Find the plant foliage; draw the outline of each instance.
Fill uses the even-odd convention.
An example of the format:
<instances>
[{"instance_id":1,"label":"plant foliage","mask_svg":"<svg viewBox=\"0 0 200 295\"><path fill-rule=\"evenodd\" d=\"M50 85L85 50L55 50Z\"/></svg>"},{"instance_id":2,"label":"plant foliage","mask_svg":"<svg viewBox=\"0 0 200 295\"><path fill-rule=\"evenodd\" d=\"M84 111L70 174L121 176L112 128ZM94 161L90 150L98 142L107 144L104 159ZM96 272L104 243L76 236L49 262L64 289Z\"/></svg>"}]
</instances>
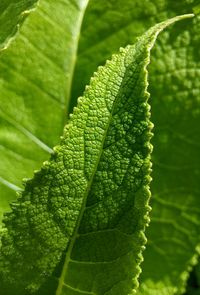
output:
<instances>
[{"instance_id":1,"label":"plant foliage","mask_svg":"<svg viewBox=\"0 0 200 295\"><path fill-rule=\"evenodd\" d=\"M167 295L184 293L189 271L197 263L200 241L199 160L199 121L200 117L199 94L199 38L200 20L197 14L192 20L183 20L163 32L152 49L159 32L174 21L193 16L187 15L156 24L173 16L193 12L198 13L199 1L183 1L179 3L171 1L91 1L53 1L41 0L34 12L30 14L14 40L15 33L37 1L5 1L0 4L0 42L2 50L0 57L0 139L1 147L0 186L0 212L4 216L2 225L0 259L0 283L3 294L37 294L41 295L78 294L132 294L137 289L137 295ZM142 254L146 240L144 230L149 221L151 130L149 102L152 109L152 121L155 126L152 142L154 149L152 156L153 168L151 225L146 233L148 243L144 255L144 261L141 266ZM68 121L67 115L76 104L77 97L81 95L86 84L90 84L78 100L78 105ZM59 141L59 137L67 121L60 145L53 148ZM106 66L100 67L90 80L92 74L101 63ZM24 181L24 189L20 182L25 177L32 177ZM150 98L147 91L149 77ZM138 278L142 268L138 290ZM195 277L199 278L197 266ZM151 48L151 64L149 65Z\"/></svg>"}]
</instances>

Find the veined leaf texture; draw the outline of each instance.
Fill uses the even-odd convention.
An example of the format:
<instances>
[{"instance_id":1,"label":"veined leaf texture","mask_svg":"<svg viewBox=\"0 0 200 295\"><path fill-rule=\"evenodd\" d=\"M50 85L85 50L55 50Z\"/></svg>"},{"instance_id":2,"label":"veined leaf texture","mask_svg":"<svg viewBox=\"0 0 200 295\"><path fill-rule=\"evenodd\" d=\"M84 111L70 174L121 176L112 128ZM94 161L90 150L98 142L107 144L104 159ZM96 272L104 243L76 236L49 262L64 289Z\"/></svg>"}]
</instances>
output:
<instances>
[{"instance_id":1,"label":"veined leaf texture","mask_svg":"<svg viewBox=\"0 0 200 295\"><path fill-rule=\"evenodd\" d=\"M192 11L192 7L198 7L199 1L183 1L179 2L167 1L126 1L126 6L122 0L114 1L51 1L41 0L38 7L27 19L16 39L7 50L1 53L0 62L0 97L1 101L0 114L0 131L1 154L0 177L0 211L5 213L8 207L8 201L15 198L15 191L21 189L21 178L32 176L33 170L39 168L43 160L48 158L62 131L71 95L71 105L75 105L77 96L81 94L90 77L99 64L104 64L106 59L121 46L132 44L136 37L152 25L171 16ZM152 120L155 125L153 142L153 182L151 186L153 197L152 223L147 233L148 242L142 267L143 271L140 280L139 294L151 295L182 294L191 266L196 262L199 240L199 177L199 133L198 129L199 121L198 109L199 85L199 17L195 17L192 21L183 21L161 34L153 50L149 70L152 116ZM0 7L16 7L15 12L16 16L20 15L19 10L30 9L34 3L26 1L15 1L11 3L1 3ZM20 23L19 19L13 17L11 26L14 34L16 22ZM41 295L50 294L51 288L46 286L41 291ZM79 291L78 285L77 290L69 289L67 295ZM59 270L54 277L59 276Z\"/></svg>"},{"instance_id":2,"label":"veined leaf texture","mask_svg":"<svg viewBox=\"0 0 200 295\"><path fill-rule=\"evenodd\" d=\"M148 221L148 210L150 171L151 130L147 88L147 67L150 57L150 51L159 32L168 25L191 15L178 17L155 26L140 38L135 45L121 49L119 54L113 56L104 67L100 67L92 79L83 96L79 101L66 127L60 146L55 147L51 160L43 165L41 171L37 172L32 180L28 180L25 185L25 189L16 202L12 204L12 212L6 214L4 220L6 227L2 233L1 260L1 275L4 281L10 282L14 287L16 293L32 292L38 289L47 276L51 274L59 262L64 251L67 247L66 256L56 294L68 294L72 292L85 292L89 294L128 294L137 287L137 278L140 272L139 265L142 259L141 254L145 242L144 229ZM77 289L77 276L79 276Z\"/></svg>"}]
</instances>

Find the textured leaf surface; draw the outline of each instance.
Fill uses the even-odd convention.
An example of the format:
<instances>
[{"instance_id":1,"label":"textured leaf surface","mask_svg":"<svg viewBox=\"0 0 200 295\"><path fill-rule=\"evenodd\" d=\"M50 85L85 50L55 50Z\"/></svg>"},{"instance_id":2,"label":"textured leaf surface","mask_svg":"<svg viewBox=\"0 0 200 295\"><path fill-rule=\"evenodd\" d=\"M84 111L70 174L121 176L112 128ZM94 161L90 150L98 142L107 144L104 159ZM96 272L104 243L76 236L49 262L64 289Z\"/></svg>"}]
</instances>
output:
<instances>
[{"instance_id":1,"label":"textured leaf surface","mask_svg":"<svg viewBox=\"0 0 200 295\"><path fill-rule=\"evenodd\" d=\"M173 294L182 289L187 280L188 271L196 259L196 248L200 241L199 222L199 191L198 187L199 181L199 160L198 145L200 141L198 128L199 124L198 110L199 106L199 46L200 40L199 29L199 19L197 18L190 23L181 23L178 27L160 37L160 41L153 55L153 62L150 66L150 84L153 95L152 106L153 120L155 124L154 157L155 161L154 170L154 180L152 184L153 197L159 196L160 204L152 201L153 209L152 216L154 220L151 225L148 236L150 243L145 254L145 260L142 266L143 270L141 292L149 294L155 292L159 294ZM74 79L74 84L72 96L75 100L77 95L89 78L93 69L118 48L119 45L130 41L153 22L184 11L191 11L193 6L198 6L199 1L131 1L122 7L119 1L112 4L104 2L105 7L92 0L89 4L83 24ZM168 203L173 203L176 208L171 210L165 208ZM168 260L164 269L162 261L165 255ZM161 135L166 133L167 143L160 143L166 137ZM165 183L165 189L163 189L164 184L159 184L160 177ZM185 236L179 232L185 227ZM186 217L192 219L186 225ZM101 14L101 18L94 17ZM176 184L177 172L179 176ZM195 116L192 107L196 110ZM90 21L94 20L92 27ZM116 21L108 21L114 18ZM162 167L162 161L166 167ZM179 110L175 112L174 107ZM84 80L79 78L84 76ZM156 273L155 269L160 269ZM164 244L167 239L168 243Z\"/></svg>"},{"instance_id":2,"label":"textured leaf surface","mask_svg":"<svg viewBox=\"0 0 200 295\"><path fill-rule=\"evenodd\" d=\"M141 253L145 240L143 231L148 220L148 212L150 160L149 156L151 149L149 141L151 136L147 87L147 72L146 67L149 63L150 51L159 32L168 25L187 16L175 18L155 26L139 39L135 45L122 49L118 55L114 55L111 60L98 70L79 102L66 128L60 146L56 147L50 161L44 164L41 171L36 173L33 179L26 183L25 188L17 202L12 205L13 211L7 214L4 221L6 226L2 235L2 242L0 264L1 278L15 287L15 293L31 292L37 289L47 276L51 274L60 259L63 252L68 244L64 263L56 294L130 294L137 286L137 280L140 270L138 266L141 261Z\"/></svg>"},{"instance_id":3,"label":"textured leaf surface","mask_svg":"<svg viewBox=\"0 0 200 295\"><path fill-rule=\"evenodd\" d=\"M97 8L99 1L90 1L85 16L80 42L78 57L77 59L78 65L75 72L75 77L73 89L73 96L76 100L76 93L81 93L84 85L88 80L94 69L114 52L121 46L133 41L135 36L143 32L145 28L159 20L184 12L188 12L194 4L198 4L198 1L132 1L126 1L126 5L120 1L101 1L102 8ZM0 184L1 197L0 195L1 209L5 210L8 204L7 199L15 198L15 192L12 193L11 189L10 182L21 187L21 178L32 175L33 169L38 167L42 161L49 155L39 147L31 140L19 130L15 128L2 117L1 142L1 162L0 169L6 168L0 173L4 184ZM174 58L178 56L181 62L175 64L176 70L172 77L174 85L170 90L170 97L172 98L177 96L176 82L180 90L185 83L198 83L199 79L199 58L197 58L199 50L199 45L195 51L188 49L191 42L191 49L195 41L198 46L199 24L194 22L193 26L196 26L196 31L192 30L192 25L186 28L190 36L190 40L194 40L188 43L188 36L186 36L186 44L182 40L181 47L175 44L176 47L170 48L171 55ZM56 142L61 132L64 119L54 129L55 123L52 117L44 123L44 117L42 113L40 118L37 122L33 120L40 107L34 109L30 103L31 99L37 100L42 94L34 95L35 89L31 89L29 94L30 100L28 98L17 113L19 119L23 117L24 111L28 109L28 114L26 117L26 122L35 122L31 130L32 134L36 134L35 130L41 129L41 134L37 134L37 138L45 136L49 142L51 148ZM187 269L193 255L199 233L196 226L190 223L190 231L196 234L196 238L192 238L192 241L183 252L181 243L175 245L176 251L171 250L169 253L170 263L170 274L180 282L180 278L183 268ZM163 260L155 259L155 255L150 256L151 246L148 253L150 261L153 261L152 269L148 268L145 272L146 263L143 264L145 276L143 276L144 282L151 280L151 286L154 292L156 287L162 279L166 283L162 284L163 289L165 284L169 285L168 293L173 294L176 287L177 280L172 279L172 283L168 273L168 267L165 268L165 273L161 272L162 276L154 278L154 275L156 266L154 262L159 262ZM23 68L27 77L31 74L29 64L26 66L28 58L24 59L24 52L28 56L34 56L34 49L30 50L26 42L21 42L12 48L16 55L17 48L23 49L20 65L16 70L20 72ZM48 41L47 34L43 34L40 25L41 16L30 26L31 20L27 22L28 26L32 27L27 32L28 39L33 31L37 28L37 35L46 45L45 49L51 47L53 43ZM169 79L167 71L161 74L163 78L159 81L159 85L160 92L154 92L154 101L157 95L158 101L161 96L164 103L167 90L161 93L161 89L165 83L166 79ZM156 53L155 70L159 67L165 69L163 61L163 47L159 43L160 51L160 55ZM52 11L56 11L57 7L52 8L47 11L46 17L43 15L47 22L45 27L50 27L50 20L56 17L52 15ZM187 89L188 96L197 98L199 94L196 87L194 92L192 86ZM179 70L183 73L183 66L190 68L191 63L196 75L193 75L190 70L185 72L185 76L179 75ZM190 194L190 203L192 207L199 206L197 201L191 199L198 199L198 195L194 195ZM39 71L39 64L36 56L34 64L35 68L33 77L37 76ZM180 214L173 214L173 218L180 217L178 222L181 228L185 223ZM192 219L197 219L196 213L185 206L186 213L193 216ZM153 213L158 209L163 216L165 204L159 206L155 206ZM172 30L170 34L172 40L176 38L177 33L180 34L180 30ZM57 111L60 115L59 109L52 103L50 107L54 109L54 117L57 118ZM17 77L6 70L9 75L11 85ZM15 113L17 104L19 99L8 109ZM183 202L183 197L178 197L176 202L180 208ZM42 108L45 109L45 114L48 118L51 109L46 110L46 104L44 103ZM159 246L161 245L156 238L155 242L152 234L151 242ZM161 232L163 237L167 234L167 230L162 231L163 227L161 223ZM58 48L54 48L55 56L59 58ZM150 225L154 227L159 227L159 222L154 222ZM19 89L24 89L23 84L16 83ZM54 42L60 46L61 42L55 37ZM1 67L1 74L5 75L5 67ZM40 75L38 80L43 81L45 75ZM42 71L49 68L49 64L46 59L46 66ZM84 77L85 81L79 81L79 75ZM8 110L5 102L3 109L4 112ZM173 257L176 252L179 254L177 259ZM180 264L179 271L173 271ZM6 102L9 103L12 93L8 98ZM12 151L14 145L17 155ZM62 18L55 18L58 23ZM52 85L48 84L47 88L51 89ZM168 200L168 194L165 194L165 199ZM185 31L185 25L180 29ZM153 88L157 87L157 83L155 82ZM155 215L161 220L161 215ZM158 112L160 112L161 104L158 108ZM103 8L103 4L105 6L106 14ZM167 117L166 124L170 121ZM20 59L20 55L14 58ZM12 65L16 63L11 60ZM48 14L51 17L47 20ZM19 91L24 95L23 90ZM186 192L183 194L186 199ZM153 279L150 278L153 272ZM62 87L66 87L64 82ZM161 173L165 173L164 168ZM45 1L40 0L41 4ZM191 153L188 146L187 150ZM179 173L180 178L182 169ZM24 32L26 25L24 23ZM40 48L43 48L42 42ZM42 121L42 127L39 127ZM186 243L186 237L183 242ZM91 46L87 45L92 42ZM8 79L7 75L4 80ZM98 11L102 11L101 15ZM101 39L105 36L105 40ZM167 58L167 50L165 55ZM64 89L62 93L66 93ZM7 179L9 183L5 183ZM184 274L184 282L186 276ZM55 2L60 4L60 1ZM7 63L7 58L4 62ZM58 128L61 131L57 132ZM156 134L158 129L155 129ZM63 12L67 10L62 9ZM98 15L96 18L96 11ZM11 50L9 57L12 53ZM53 76L54 72L50 75ZM40 85L40 82L36 82Z\"/></svg>"},{"instance_id":4,"label":"textured leaf surface","mask_svg":"<svg viewBox=\"0 0 200 295\"><path fill-rule=\"evenodd\" d=\"M57 143L63 130L65 118L65 112L68 99L68 91L72 74L81 21L87 1L80 0L72 1L65 0L63 1L41 0L36 10L28 17L21 30L18 36L8 49L2 52L0 59L0 97L1 101L0 110L0 151L1 155L0 176L0 220L4 211L8 208L8 204L10 200L15 199L15 191L20 189L23 177L31 177L34 170L40 167L42 162L48 158L48 154L52 152L51 148ZM14 1L12 5L6 0L4 6L1 1L0 7L9 6L10 10L6 10L11 18L9 11L17 12L18 2L25 5L26 1L18 1Z\"/></svg>"},{"instance_id":5,"label":"textured leaf surface","mask_svg":"<svg viewBox=\"0 0 200 295\"><path fill-rule=\"evenodd\" d=\"M0 51L6 47L17 31L20 25L23 21L25 17L29 14L32 8L34 7L37 0L6 0L1 0L0 7Z\"/></svg>"}]
</instances>

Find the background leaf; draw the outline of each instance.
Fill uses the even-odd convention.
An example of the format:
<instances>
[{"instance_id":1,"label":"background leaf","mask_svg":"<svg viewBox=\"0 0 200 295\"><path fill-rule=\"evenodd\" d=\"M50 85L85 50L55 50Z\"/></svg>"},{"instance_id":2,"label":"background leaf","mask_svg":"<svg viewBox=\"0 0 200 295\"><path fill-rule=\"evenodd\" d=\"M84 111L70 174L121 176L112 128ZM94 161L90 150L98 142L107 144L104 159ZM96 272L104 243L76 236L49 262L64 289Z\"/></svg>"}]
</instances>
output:
<instances>
[{"instance_id":1,"label":"background leaf","mask_svg":"<svg viewBox=\"0 0 200 295\"><path fill-rule=\"evenodd\" d=\"M22 23L25 18L31 11L35 6L35 3L37 3L37 0L28 0L24 1L20 0L1 0L0 7L0 51L8 46L8 44L12 38L13 38L17 31L19 27Z\"/></svg>"},{"instance_id":2,"label":"background leaf","mask_svg":"<svg viewBox=\"0 0 200 295\"><path fill-rule=\"evenodd\" d=\"M1 54L0 61L0 91L1 95L0 118L0 148L1 154L0 177L0 190L1 194L0 203L0 220L3 212L9 208L8 205L10 201L16 198L16 190L20 189L22 185L22 178L33 176L33 170L38 168L44 160L48 159L52 147L57 143L62 132L66 116L66 110L71 80L71 75L73 68L81 21L87 1L73 1L63 0L65 1L42 0L35 11L30 15L24 24L18 36L9 48Z\"/></svg>"}]
</instances>

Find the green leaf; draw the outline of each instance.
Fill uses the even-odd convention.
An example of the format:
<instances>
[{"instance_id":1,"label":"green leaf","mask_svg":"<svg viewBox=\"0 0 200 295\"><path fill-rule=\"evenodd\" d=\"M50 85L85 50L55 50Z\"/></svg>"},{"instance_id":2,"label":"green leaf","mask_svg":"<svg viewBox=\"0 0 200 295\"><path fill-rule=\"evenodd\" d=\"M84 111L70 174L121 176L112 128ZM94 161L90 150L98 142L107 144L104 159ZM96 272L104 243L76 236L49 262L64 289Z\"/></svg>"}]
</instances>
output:
<instances>
[{"instance_id":1,"label":"green leaf","mask_svg":"<svg viewBox=\"0 0 200 295\"><path fill-rule=\"evenodd\" d=\"M56 295L81 293L90 294L130 294L137 286L137 279L140 272L139 265L142 259L141 254L145 241L144 232L145 226L148 222L150 169L150 152L151 124L149 120L149 111L147 87L147 68L150 58L150 51L160 31L173 22L193 15L186 15L171 19L152 28L138 40L136 44L123 49L102 67L98 71L91 80L90 86L86 90L83 97L79 98L78 105L70 119L60 145L56 147L50 161L45 163L40 171L35 174L34 178L26 182L25 188L17 202L12 204L13 211L7 214L4 220L6 226L2 234L2 242L0 264L0 272L4 282L9 283L14 287L14 292L20 294L37 290L40 285L52 272L60 260L64 250L67 248Z\"/></svg>"},{"instance_id":2,"label":"green leaf","mask_svg":"<svg viewBox=\"0 0 200 295\"><path fill-rule=\"evenodd\" d=\"M28 15L35 6L36 1L38 0L28 0L24 1L20 0L1 0L0 7L0 52L7 47L11 40L15 35L19 27L22 23L27 15Z\"/></svg>"},{"instance_id":3,"label":"green leaf","mask_svg":"<svg viewBox=\"0 0 200 295\"><path fill-rule=\"evenodd\" d=\"M0 113L0 150L1 154L0 177L0 190L1 194L0 203L0 220L1 222L2 213L9 208L9 201L16 199L16 190L21 190L21 182L24 177L32 177L34 169L38 169L52 151L52 147L58 142L59 138L63 131L66 110L77 45L81 22L87 1L78 0L74 1L64 1L42 0L35 11L28 17L16 39L7 50L3 51L0 58L0 94L1 98ZM16 4L8 5L11 12L18 11L13 9L19 6L15 0ZM25 5L26 1L21 1L20 3ZM6 0L7 6L9 1Z\"/></svg>"},{"instance_id":4,"label":"green leaf","mask_svg":"<svg viewBox=\"0 0 200 295\"><path fill-rule=\"evenodd\" d=\"M119 46L123 46L135 39L138 34L142 33L145 29L159 20L178 14L191 11L194 4L198 8L199 1L132 1L126 1L125 5L123 0L113 1L89 1L89 5L86 11L80 35L80 23L75 20L80 11L82 20L83 10L77 9L75 14L71 7L67 10L67 6L77 2L59 1L54 2L41 0L41 4L35 13L35 17L30 16L28 20L24 25L22 32L27 32L27 37L32 42L32 34L36 35L34 44L39 46L39 50L48 56L52 56L52 52L55 53L53 60L60 58L60 63L63 67L71 54L61 56L61 52L66 52L66 47L62 45L62 50L58 50L64 40L66 46L73 43L77 45L79 34L80 40L73 85L73 96L75 102L77 93L81 93L84 86L97 66L105 61ZM2 114L0 134L1 151L0 180L0 211L8 210L8 200L15 199L16 186L21 187L21 178L33 175L32 171L37 168L48 155L48 148L44 151L25 134L28 129L28 135L35 135L34 139L40 139L39 143L45 142L51 148L57 141L61 133L64 120L64 111L61 112L59 108L48 100L40 105L41 91L35 93L35 88L30 88L30 84L20 82L7 68L12 67L19 73L23 72L25 77L29 77L40 86L46 85L45 92L51 90L56 84L58 80L64 82L53 92L57 98L67 97L65 89L71 87L66 87L64 81L69 81L61 75L55 79L55 83L48 83L44 78L54 77L55 73L51 71L47 59L43 60L41 68L41 56L23 40L18 41L5 57L4 62L8 67L3 66L0 68L3 79L0 86L1 93L10 92L5 97L5 102L2 107L2 111L6 114L6 119ZM151 280L154 287L162 280L170 287L173 294L184 270L188 269L194 253L199 235L198 226L191 224L188 232L193 232L196 237L192 239L192 245L188 241L187 252L182 250L182 244L174 246L169 254L170 266L161 272L159 277L155 278L155 262L159 263L160 259L155 259L153 252L151 258L151 246L148 250L152 268L147 267L147 262L143 264L145 276L143 286ZM174 50L170 50L174 60L178 53L181 62L175 65L177 72L182 70L181 65L192 65L196 72L194 77L188 70L185 77L181 75L178 81L173 79L174 86L169 90L172 98L177 96L177 82L180 90L186 82L197 84L199 80L198 72L199 68L199 46L196 46L196 50L192 50L194 42L198 45L199 39L199 23L195 21L193 25L180 27L182 31L186 29L190 34L191 42L189 51L189 44L181 42L181 46L175 44ZM67 40L60 34L49 35L45 32L53 32L54 25L50 26L51 20L55 20L60 25L55 27L58 31L63 26L65 33L69 25L65 23L70 19L71 29L78 25L76 38L72 39L73 33ZM186 213L190 215L193 220L197 220L196 212L189 209L198 206L198 196L188 193L190 200ZM199 97L199 93L196 88L190 87L187 89L188 97ZM152 232L160 232L165 236L162 224L152 223L150 227L156 227ZM164 69L162 53L156 56L155 69L159 68L160 63ZM179 217L180 228L185 226L184 220L180 214L173 214L173 218ZM165 205L156 206L153 215L157 216L156 210L163 214ZM14 89L16 88L19 97L10 104ZM163 84L167 78L167 72L159 83L160 91L163 87ZM183 197L179 197L175 200L180 208L183 202ZM165 102L166 90L164 94L156 93L158 101L161 96ZM176 39L177 33L175 29L171 33L171 40ZM148 238L157 246L157 242L153 235ZM29 89L26 99L22 100L25 89ZM13 118L17 120L25 129L13 122ZM76 56L73 55L72 68L72 72ZM23 58L25 56L34 58L31 64L29 58ZM181 281L185 281L187 277L184 271L184 277ZM20 107L16 113L16 107L19 103ZM53 108L55 116L50 116ZM155 79L154 88L158 85ZM37 113L41 115L37 121ZM178 259L174 258L178 251ZM58 8L62 2L62 9ZM12 88L13 83L18 86ZM183 54L184 49L188 54ZM160 107L155 112L160 112ZM183 238L186 245L187 239ZM21 51L17 54L19 47ZM64 74L67 76L67 69ZM169 198L166 194L165 199ZM150 76L154 75L153 71ZM171 121L167 118L167 122Z\"/></svg>"}]
</instances>

